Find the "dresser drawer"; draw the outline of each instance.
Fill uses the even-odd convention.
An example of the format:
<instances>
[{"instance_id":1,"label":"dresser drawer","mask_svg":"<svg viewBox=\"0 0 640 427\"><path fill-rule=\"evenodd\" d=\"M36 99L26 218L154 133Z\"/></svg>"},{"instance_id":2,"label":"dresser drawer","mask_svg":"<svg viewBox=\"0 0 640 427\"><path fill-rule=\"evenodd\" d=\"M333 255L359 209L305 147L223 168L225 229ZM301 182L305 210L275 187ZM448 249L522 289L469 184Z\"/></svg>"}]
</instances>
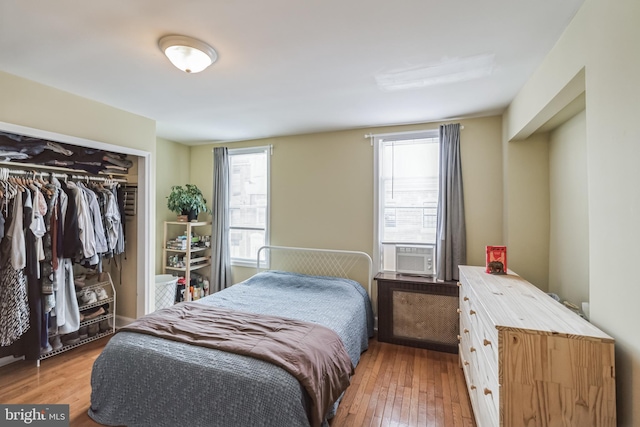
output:
<instances>
[{"instance_id":1,"label":"dresser drawer","mask_svg":"<svg viewBox=\"0 0 640 427\"><path fill-rule=\"evenodd\" d=\"M480 345L487 358L496 362L493 368L497 376L498 344L498 332L494 325L487 316L475 295L467 289L468 287L462 286L460 297L460 302L461 316L468 316L468 328L478 336Z\"/></svg>"},{"instance_id":2,"label":"dresser drawer","mask_svg":"<svg viewBox=\"0 0 640 427\"><path fill-rule=\"evenodd\" d=\"M467 343L460 342L460 354L470 399L471 400L478 427L490 427L499 425L498 420L497 399L490 393L486 394L487 387L484 386L482 380L478 378L478 366L473 360L473 355L468 359L466 358L469 352L462 347Z\"/></svg>"}]
</instances>

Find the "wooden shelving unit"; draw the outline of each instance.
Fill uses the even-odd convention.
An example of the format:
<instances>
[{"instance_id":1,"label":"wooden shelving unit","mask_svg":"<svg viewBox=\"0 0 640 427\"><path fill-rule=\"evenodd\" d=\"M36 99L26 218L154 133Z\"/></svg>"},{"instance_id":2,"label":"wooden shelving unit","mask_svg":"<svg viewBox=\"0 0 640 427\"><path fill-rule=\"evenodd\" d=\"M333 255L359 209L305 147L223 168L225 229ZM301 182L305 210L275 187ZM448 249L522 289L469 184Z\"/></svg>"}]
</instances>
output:
<instances>
[{"instance_id":1,"label":"wooden shelving unit","mask_svg":"<svg viewBox=\"0 0 640 427\"><path fill-rule=\"evenodd\" d=\"M202 269L211 266L210 247L192 247L190 237L195 228L211 226L211 222L194 222L164 221L163 258L163 274L172 274L177 272L179 276L184 277L186 284L184 296L184 301L192 301L192 296L189 291L189 287L192 271ZM183 227L187 237L187 240L185 249L168 248L169 238L169 227ZM184 263L185 267L176 267L168 265L168 258L171 253L183 255Z\"/></svg>"}]
</instances>

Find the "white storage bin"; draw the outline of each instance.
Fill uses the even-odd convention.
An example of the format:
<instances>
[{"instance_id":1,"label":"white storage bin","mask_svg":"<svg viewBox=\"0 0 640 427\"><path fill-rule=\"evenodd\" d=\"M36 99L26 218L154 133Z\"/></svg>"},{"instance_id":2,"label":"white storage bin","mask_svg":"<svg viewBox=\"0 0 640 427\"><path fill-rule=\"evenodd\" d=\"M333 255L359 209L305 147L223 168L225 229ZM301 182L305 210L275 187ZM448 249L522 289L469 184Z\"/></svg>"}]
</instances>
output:
<instances>
[{"instance_id":1,"label":"white storage bin","mask_svg":"<svg viewBox=\"0 0 640 427\"><path fill-rule=\"evenodd\" d=\"M174 304L175 300L177 277L167 274L155 275L155 310L172 306Z\"/></svg>"}]
</instances>

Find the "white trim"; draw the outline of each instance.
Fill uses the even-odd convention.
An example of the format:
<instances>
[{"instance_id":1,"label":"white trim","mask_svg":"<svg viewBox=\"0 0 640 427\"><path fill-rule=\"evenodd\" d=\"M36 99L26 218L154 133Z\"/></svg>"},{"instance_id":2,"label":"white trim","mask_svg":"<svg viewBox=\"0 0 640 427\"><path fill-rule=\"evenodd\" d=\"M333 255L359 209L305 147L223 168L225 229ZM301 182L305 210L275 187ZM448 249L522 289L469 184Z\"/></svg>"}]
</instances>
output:
<instances>
[{"instance_id":1,"label":"white trim","mask_svg":"<svg viewBox=\"0 0 640 427\"><path fill-rule=\"evenodd\" d=\"M381 264L380 241L380 237L381 233L380 226L381 223L379 218L380 214L379 200L380 184L381 179L380 172L381 166L380 145L382 144L377 139L373 145L374 149L373 182L374 180L373 211L373 242L374 246L372 251L374 263L373 268L374 273L377 274L380 270Z\"/></svg>"},{"instance_id":2,"label":"white trim","mask_svg":"<svg viewBox=\"0 0 640 427\"><path fill-rule=\"evenodd\" d=\"M116 315L115 319L116 325L116 329L126 326L134 322L136 320L135 319L123 316L117 315Z\"/></svg>"},{"instance_id":3,"label":"white trim","mask_svg":"<svg viewBox=\"0 0 640 427\"><path fill-rule=\"evenodd\" d=\"M20 361L25 360L25 356L15 357L10 355L5 357L0 358L0 367L1 367Z\"/></svg>"},{"instance_id":4,"label":"white trim","mask_svg":"<svg viewBox=\"0 0 640 427\"><path fill-rule=\"evenodd\" d=\"M151 277L153 272L149 270L152 263L152 256L150 248L155 248L155 234L154 230L155 222L146 220L151 217L152 199L152 194L155 193L155 181L151 181L151 154L147 153L143 156L139 156L138 161L138 197L140 201L136 215L137 225L137 258L138 262L137 275L137 283L136 288L138 297L136 299L136 317L140 317L151 312L152 308L150 288L152 282ZM156 214L152 216L156 219Z\"/></svg>"}]
</instances>

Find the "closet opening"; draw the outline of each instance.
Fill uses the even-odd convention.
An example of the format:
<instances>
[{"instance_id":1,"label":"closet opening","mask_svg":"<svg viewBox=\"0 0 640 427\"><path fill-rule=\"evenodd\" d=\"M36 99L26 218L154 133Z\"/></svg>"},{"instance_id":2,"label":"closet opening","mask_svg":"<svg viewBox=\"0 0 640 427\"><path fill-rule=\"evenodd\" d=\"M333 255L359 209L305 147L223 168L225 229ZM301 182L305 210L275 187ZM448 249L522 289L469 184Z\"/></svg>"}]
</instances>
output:
<instances>
[{"instance_id":1,"label":"closet opening","mask_svg":"<svg viewBox=\"0 0 640 427\"><path fill-rule=\"evenodd\" d=\"M124 324L149 312L153 289L150 278L155 273L151 259L151 250L154 246L155 235L152 233L154 222L147 219L155 217L154 207L151 202L151 195L154 191L154 184L151 179L152 167L151 152L41 130L8 123L0 122L0 132L58 143L64 148L82 148L89 153L97 150L118 154L118 159L127 159L127 170L118 176L116 168L110 169L103 175L77 170L76 165L69 168L40 164L20 163L10 158L0 158L0 168L7 168L14 177L33 177L56 176L60 179L75 180L79 182L108 183L119 183L124 188L123 197L125 214L123 220L127 229L126 248L121 260L107 262L102 268L112 276L118 300L115 324ZM70 155L68 159L78 159L77 156Z\"/></svg>"}]
</instances>

